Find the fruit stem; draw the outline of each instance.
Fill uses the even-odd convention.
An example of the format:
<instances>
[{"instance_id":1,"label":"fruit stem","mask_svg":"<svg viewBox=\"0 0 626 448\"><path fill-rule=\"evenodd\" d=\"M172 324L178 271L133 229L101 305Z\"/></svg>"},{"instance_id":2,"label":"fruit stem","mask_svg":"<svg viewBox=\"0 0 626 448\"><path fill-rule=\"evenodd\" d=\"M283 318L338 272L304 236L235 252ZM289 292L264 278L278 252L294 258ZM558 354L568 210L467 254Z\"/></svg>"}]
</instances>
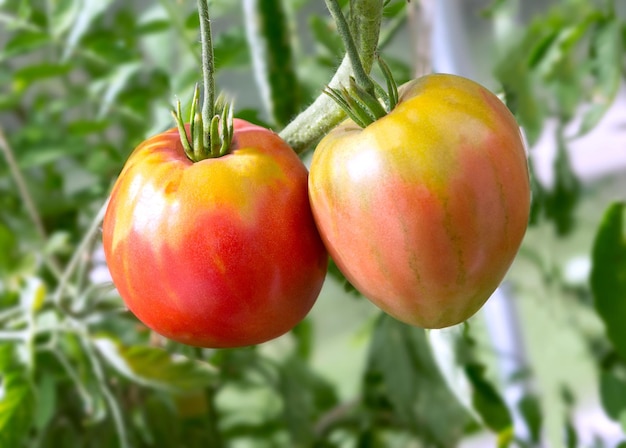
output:
<instances>
[{"instance_id":1,"label":"fruit stem","mask_svg":"<svg viewBox=\"0 0 626 448\"><path fill-rule=\"evenodd\" d=\"M346 118L342 108L326 93L321 93L313 102L287 125L279 134L297 153L302 153ZM351 0L351 26L361 59L362 64L368 73L371 68L379 37L383 6L382 0ZM328 83L329 88L338 88L348 83L352 73L350 59L346 54L332 78Z\"/></svg>"},{"instance_id":2,"label":"fruit stem","mask_svg":"<svg viewBox=\"0 0 626 448\"><path fill-rule=\"evenodd\" d=\"M337 0L326 0L326 5L335 23L351 63L355 79L357 85L371 95L375 95L375 87L373 82L364 68L348 23Z\"/></svg>"},{"instance_id":3,"label":"fruit stem","mask_svg":"<svg viewBox=\"0 0 626 448\"><path fill-rule=\"evenodd\" d=\"M202 51L202 70L203 78L204 96L201 115L203 124L203 142L204 148L212 148L211 123L215 114L215 80L214 73L215 69L210 19L207 0L198 0L199 15L200 21L200 28Z\"/></svg>"},{"instance_id":4,"label":"fruit stem","mask_svg":"<svg viewBox=\"0 0 626 448\"><path fill-rule=\"evenodd\" d=\"M200 110L199 104L200 98L198 85L195 86L189 121L189 136L182 115L182 109L179 100L175 109L172 113L179 132L181 143L185 153L191 161L196 162L209 158L217 158L229 153L234 133L233 122L232 102L226 100L221 95L216 99L215 92L216 88L214 74L215 70L209 11L208 10L208 0L198 0L202 49L202 68L204 92L203 103Z\"/></svg>"}]
</instances>

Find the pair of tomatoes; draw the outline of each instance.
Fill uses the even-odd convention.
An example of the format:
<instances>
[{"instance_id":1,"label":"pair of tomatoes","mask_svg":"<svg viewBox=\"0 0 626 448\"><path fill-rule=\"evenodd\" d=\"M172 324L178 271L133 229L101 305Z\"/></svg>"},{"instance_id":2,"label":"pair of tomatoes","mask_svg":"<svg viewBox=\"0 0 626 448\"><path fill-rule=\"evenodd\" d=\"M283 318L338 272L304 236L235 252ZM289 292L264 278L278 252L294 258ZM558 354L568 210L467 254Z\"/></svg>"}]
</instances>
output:
<instances>
[{"instance_id":1,"label":"pair of tomatoes","mask_svg":"<svg viewBox=\"0 0 626 448\"><path fill-rule=\"evenodd\" d=\"M175 129L144 141L131 155L113 189L103 228L104 249L113 281L132 312L149 327L167 337L193 346L230 347L261 343L289 331L309 313L325 280L328 252L349 281L367 298L400 321L428 328L446 327L466 320L480 308L502 280L516 254L526 229L530 203L530 188L524 146L516 122L506 107L489 91L472 81L452 75L429 75L402 86L398 105L388 114L362 130L349 119L322 139L315 151L309 173L292 149L273 132L236 119L230 154L193 163L185 155Z\"/></svg>"}]
</instances>

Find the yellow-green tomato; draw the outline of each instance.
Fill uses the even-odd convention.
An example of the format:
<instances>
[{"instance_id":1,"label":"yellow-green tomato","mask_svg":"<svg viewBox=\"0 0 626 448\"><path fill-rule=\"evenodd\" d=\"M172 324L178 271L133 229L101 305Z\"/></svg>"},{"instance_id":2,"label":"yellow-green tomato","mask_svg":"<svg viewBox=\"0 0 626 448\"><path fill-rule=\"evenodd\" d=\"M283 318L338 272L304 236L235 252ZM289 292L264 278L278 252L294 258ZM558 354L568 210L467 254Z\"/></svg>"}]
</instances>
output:
<instances>
[{"instance_id":1,"label":"yellow-green tomato","mask_svg":"<svg viewBox=\"0 0 626 448\"><path fill-rule=\"evenodd\" d=\"M363 295L398 320L425 328L441 328L463 322L477 312L501 282L516 255L527 227L530 203L529 177L525 149L517 123L507 108L495 95L479 84L459 76L436 74L414 80L401 87L399 104L387 115L363 129L349 120L333 130L320 142L314 153L309 178L309 195L315 221L329 253L345 276Z\"/></svg>"}]
</instances>

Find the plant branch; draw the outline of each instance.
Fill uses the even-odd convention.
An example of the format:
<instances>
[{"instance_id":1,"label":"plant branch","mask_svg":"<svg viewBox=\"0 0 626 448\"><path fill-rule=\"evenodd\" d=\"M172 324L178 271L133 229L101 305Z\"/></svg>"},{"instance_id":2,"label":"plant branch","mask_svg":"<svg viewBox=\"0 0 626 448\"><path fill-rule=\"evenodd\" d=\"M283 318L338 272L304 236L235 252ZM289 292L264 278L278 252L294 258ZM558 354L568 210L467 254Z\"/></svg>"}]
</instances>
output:
<instances>
[{"instance_id":1,"label":"plant branch","mask_svg":"<svg viewBox=\"0 0 626 448\"><path fill-rule=\"evenodd\" d=\"M83 384L81 379L78 373L72 364L67 358L65 354L62 350L58 350L54 347L46 347L45 350L49 351L57 360L63 368L68 376L72 380L72 384L76 387L77 392L83 403L85 413L90 414L94 411L94 401L93 399Z\"/></svg>"},{"instance_id":2,"label":"plant branch","mask_svg":"<svg viewBox=\"0 0 626 448\"><path fill-rule=\"evenodd\" d=\"M19 192L21 198L31 219L34 224L39 237L43 240L47 240L47 234L41 218L35 205L35 203L28 189L27 185L15 158L14 153L7 140L6 139L3 129L0 127L0 148L4 155Z\"/></svg>"},{"instance_id":3,"label":"plant branch","mask_svg":"<svg viewBox=\"0 0 626 448\"><path fill-rule=\"evenodd\" d=\"M120 407L116 401L114 396L107 384L107 380L101 363L93 349L89 340L85 337L80 338L84 350L91 363L92 370L105 400L111 412L112 416L119 440L120 448L130 448L125 424Z\"/></svg>"},{"instance_id":4,"label":"plant branch","mask_svg":"<svg viewBox=\"0 0 626 448\"><path fill-rule=\"evenodd\" d=\"M106 200L92 221L90 225L65 269L60 276L59 282L53 296L53 302L59 307L63 295L71 277L83 256L89 247L93 239L99 234L100 226L105 214L109 200Z\"/></svg>"},{"instance_id":5,"label":"plant branch","mask_svg":"<svg viewBox=\"0 0 626 448\"><path fill-rule=\"evenodd\" d=\"M280 136L298 153L302 152L345 118L345 114L339 106L325 93L320 93L313 103L293 120L280 132ZM382 0L353 0L352 11L353 34L364 69L369 72L373 63L378 41L382 16ZM343 85L347 85L352 74L351 64L348 56L345 56L333 77L327 85L332 88L339 88Z\"/></svg>"},{"instance_id":6,"label":"plant branch","mask_svg":"<svg viewBox=\"0 0 626 448\"><path fill-rule=\"evenodd\" d=\"M320 416L314 426L314 433L320 438L326 437L331 432L333 428L342 423L351 420L351 415L360 403L360 398L356 398L347 402L339 404Z\"/></svg>"},{"instance_id":7,"label":"plant branch","mask_svg":"<svg viewBox=\"0 0 626 448\"><path fill-rule=\"evenodd\" d=\"M34 225L37 233L44 243L47 239L47 233L40 215L36 207L35 202L29 190L24 177L15 158L13 150L7 140L2 127L0 127L0 149L4 155L17 187L19 194ZM47 257L49 267L55 276L59 277L62 269L54 257Z\"/></svg>"}]
</instances>

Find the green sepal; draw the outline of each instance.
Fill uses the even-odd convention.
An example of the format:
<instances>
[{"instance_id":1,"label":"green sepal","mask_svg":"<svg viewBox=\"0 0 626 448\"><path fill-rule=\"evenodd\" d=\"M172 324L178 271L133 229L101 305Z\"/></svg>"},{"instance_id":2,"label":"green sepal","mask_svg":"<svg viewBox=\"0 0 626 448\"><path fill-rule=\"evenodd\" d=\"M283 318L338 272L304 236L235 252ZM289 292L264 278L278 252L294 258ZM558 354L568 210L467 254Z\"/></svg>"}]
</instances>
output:
<instances>
[{"instance_id":1,"label":"green sepal","mask_svg":"<svg viewBox=\"0 0 626 448\"><path fill-rule=\"evenodd\" d=\"M374 89L374 93L372 94L362 87L351 76L348 87L335 88L327 87L323 91L332 98L356 124L363 128L371 124L386 115L395 108L399 100L398 87L389 68L380 57L378 60L380 67L386 80L387 91L379 84L373 81Z\"/></svg>"},{"instance_id":2,"label":"green sepal","mask_svg":"<svg viewBox=\"0 0 626 448\"><path fill-rule=\"evenodd\" d=\"M385 116L387 112L377 97L359 86L352 77L350 80L350 89L354 94L353 98L363 104L368 114L374 118L372 122Z\"/></svg>"},{"instance_id":3,"label":"green sepal","mask_svg":"<svg viewBox=\"0 0 626 448\"><path fill-rule=\"evenodd\" d=\"M194 129L194 133L192 137L194 158L191 160L198 161L206 158L211 154L206 154L205 149L203 134L203 122L201 114L197 111L190 121L193 125Z\"/></svg>"},{"instance_id":4,"label":"green sepal","mask_svg":"<svg viewBox=\"0 0 626 448\"><path fill-rule=\"evenodd\" d=\"M194 137L198 130L194 118L196 115L199 104L199 87L196 82L194 89L190 111L190 134L192 138L192 142L194 141Z\"/></svg>"},{"instance_id":5,"label":"green sepal","mask_svg":"<svg viewBox=\"0 0 626 448\"><path fill-rule=\"evenodd\" d=\"M228 154L233 138L233 121L234 117L232 101L228 101L221 95L216 99L214 110L219 111L219 114L215 114L209 122L208 133L204 131L205 124L200 111L200 90L196 84L190 109L189 128L189 137L185 129L180 101L177 102L176 109L172 114L176 123L180 136L181 143L187 156L191 161L196 162L209 158L215 158ZM208 145L204 144L208 139Z\"/></svg>"},{"instance_id":6,"label":"green sepal","mask_svg":"<svg viewBox=\"0 0 626 448\"><path fill-rule=\"evenodd\" d=\"M363 114L361 111L351 105L352 101L346 98L343 92L339 90L327 86L324 92L340 106L348 116L351 119L359 126L363 128L367 126L370 121L368 116Z\"/></svg>"},{"instance_id":7,"label":"green sepal","mask_svg":"<svg viewBox=\"0 0 626 448\"><path fill-rule=\"evenodd\" d=\"M187 157L191 159L193 155L193 151L191 143L189 141L188 137L183 120L182 121L181 103L178 99L176 107L176 111L171 112L177 126L178 131L180 136L181 143Z\"/></svg>"},{"instance_id":8,"label":"green sepal","mask_svg":"<svg viewBox=\"0 0 626 448\"><path fill-rule=\"evenodd\" d=\"M378 55L377 61L386 81L387 87L387 95L388 101L387 106L387 110L390 111L394 109L398 103L399 99L398 87L394 77L389 67L383 59Z\"/></svg>"}]
</instances>

